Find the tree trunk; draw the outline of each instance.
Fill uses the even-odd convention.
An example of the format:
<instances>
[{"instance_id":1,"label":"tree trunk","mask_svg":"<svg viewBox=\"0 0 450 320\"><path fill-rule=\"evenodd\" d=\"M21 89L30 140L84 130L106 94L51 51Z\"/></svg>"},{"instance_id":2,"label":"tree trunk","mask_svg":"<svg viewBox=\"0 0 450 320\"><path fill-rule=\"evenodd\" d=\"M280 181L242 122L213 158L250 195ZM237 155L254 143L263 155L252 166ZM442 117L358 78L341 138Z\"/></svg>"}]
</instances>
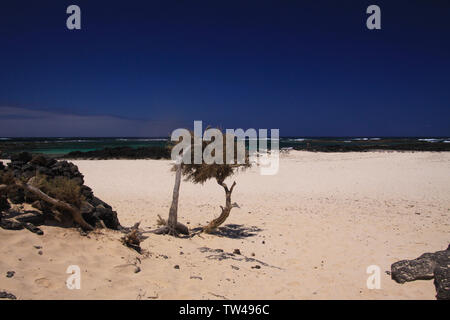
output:
<instances>
[{"instance_id":1,"label":"tree trunk","mask_svg":"<svg viewBox=\"0 0 450 320\"><path fill-rule=\"evenodd\" d=\"M172 203L170 208L169 215L167 223L169 234L174 235L178 234L177 233L176 228L177 230L177 215L178 207L179 191L181 179L181 162L177 164L177 168L176 172L174 189L173 190L173 194Z\"/></svg>"},{"instance_id":2,"label":"tree trunk","mask_svg":"<svg viewBox=\"0 0 450 320\"><path fill-rule=\"evenodd\" d=\"M231 196L234 186L235 188L236 183L234 181L230 189L228 189L227 185L223 182L218 180L218 184L222 186L223 187L225 191L226 199L225 207L221 207L221 213L219 217L211 221L208 225L203 228L204 233L210 233L216 229L218 227L223 224L228 217L230 213L232 208L237 206L236 204L232 204L231 201Z\"/></svg>"},{"instance_id":3,"label":"tree trunk","mask_svg":"<svg viewBox=\"0 0 450 320\"><path fill-rule=\"evenodd\" d=\"M158 219L157 224L163 226L163 227L149 232L159 234L167 234L169 229L167 225L167 221L160 217L162 216L158 215ZM177 221L175 230L179 233L187 235L189 235L189 228L181 223Z\"/></svg>"}]
</instances>

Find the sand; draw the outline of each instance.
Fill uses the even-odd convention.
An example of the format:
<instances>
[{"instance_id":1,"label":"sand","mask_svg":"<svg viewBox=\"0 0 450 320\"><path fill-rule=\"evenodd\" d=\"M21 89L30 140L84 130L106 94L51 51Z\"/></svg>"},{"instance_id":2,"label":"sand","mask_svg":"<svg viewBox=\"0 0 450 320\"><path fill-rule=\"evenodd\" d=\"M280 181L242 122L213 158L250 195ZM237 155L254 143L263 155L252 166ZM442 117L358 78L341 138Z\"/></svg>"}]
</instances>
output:
<instances>
[{"instance_id":1,"label":"sand","mask_svg":"<svg viewBox=\"0 0 450 320\"><path fill-rule=\"evenodd\" d=\"M151 234L141 245L149 254L141 255L119 243L120 233L113 231L98 231L87 237L81 236L77 230L43 226L44 236L39 236L26 230L12 231L0 230L0 289L13 293L20 299L435 299L433 281L417 281L401 285L394 282L387 273L392 263L402 259L412 259L423 253L446 249L450 240L450 153L415 152L313 153L294 151L280 159L280 172L274 176L261 176L256 167L233 177L237 184L232 197L241 207L233 209L226 223L232 225L223 236L205 234L187 240ZM167 217L174 179L169 160L113 160L99 161L81 160L74 162L85 176L85 183L93 188L96 195L113 206L122 224L129 226L140 220L142 227L149 230L156 227L157 214ZM182 181L178 220L192 227L202 225L219 214L219 207L224 201L224 190L214 182L198 185ZM79 265L81 272L81 289L69 290L65 285L68 265ZM366 268L376 264L381 270L381 289L368 289ZM239 248L241 255L225 255L231 259L216 260L221 254L213 249L220 249L229 254ZM6 271L15 271L15 276L7 278ZM141 272L134 273L137 265Z\"/></svg>"}]
</instances>

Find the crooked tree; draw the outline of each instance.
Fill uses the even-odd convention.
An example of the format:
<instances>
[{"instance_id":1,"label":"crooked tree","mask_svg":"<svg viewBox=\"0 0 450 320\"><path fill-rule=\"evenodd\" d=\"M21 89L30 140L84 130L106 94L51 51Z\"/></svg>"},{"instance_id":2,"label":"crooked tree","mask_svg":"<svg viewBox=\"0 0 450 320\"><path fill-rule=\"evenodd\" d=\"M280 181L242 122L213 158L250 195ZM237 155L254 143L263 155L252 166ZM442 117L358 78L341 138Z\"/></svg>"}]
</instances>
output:
<instances>
[{"instance_id":1,"label":"crooked tree","mask_svg":"<svg viewBox=\"0 0 450 320\"><path fill-rule=\"evenodd\" d=\"M227 137L224 133L222 136L222 141L215 141L214 137L209 141L202 141L202 152L204 152L206 148L216 160L218 157L222 158L222 163L206 163L204 157L199 165L194 163L194 156L192 153L191 163L183 163L181 166L181 172L186 181L190 181L196 184L200 183L201 184L211 179L215 179L218 185L224 189L225 195L225 206L220 206L221 210L220 215L203 227L203 232L210 233L225 222L225 221L229 216L232 208L239 206L235 203L232 203L231 197L233 190L236 186L236 182L233 182L230 187L225 183L225 180L235 174L238 170L250 167L249 155L247 151L244 152L244 161L238 161L238 145L234 142L231 147L226 143ZM227 147L234 149L230 152L233 156L233 160L230 164L230 159L226 159ZM223 147L221 151L214 148L210 148L212 143L221 143ZM180 170L177 166L173 166L173 171ZM231 139L234 141L236 137L232 136ZM217 154L217 152L221 152L222 154Z\"/></svg>"}]
</instances>

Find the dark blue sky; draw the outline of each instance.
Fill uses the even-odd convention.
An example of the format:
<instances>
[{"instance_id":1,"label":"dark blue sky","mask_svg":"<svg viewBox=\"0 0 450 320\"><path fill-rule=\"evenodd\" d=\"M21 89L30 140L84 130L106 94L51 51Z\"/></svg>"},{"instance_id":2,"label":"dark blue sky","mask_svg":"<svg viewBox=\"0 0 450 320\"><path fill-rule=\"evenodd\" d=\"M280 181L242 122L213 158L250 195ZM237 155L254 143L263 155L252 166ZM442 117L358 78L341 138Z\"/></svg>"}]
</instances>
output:
<instances>
[{"instance_id":1,"label":"dark blue sky","mask_svg":"<svg viewBox=\"0 0 450 320\"><path fill-rule=\"evenodd\" d=\"M170 1L137 1L47 0L31 1L16 0L0 2L0 136L135 136L166 135L176 127L193 125L193 119L224 128L279 128L281 136L450 136L450 1L279 1ZM66 28L66 7L71 4L79 4L82 14L82 30L72 32ZM366 25L366 7L372 4L380 5L382 30L367 30Z\"/></svg>"}]
</instances>

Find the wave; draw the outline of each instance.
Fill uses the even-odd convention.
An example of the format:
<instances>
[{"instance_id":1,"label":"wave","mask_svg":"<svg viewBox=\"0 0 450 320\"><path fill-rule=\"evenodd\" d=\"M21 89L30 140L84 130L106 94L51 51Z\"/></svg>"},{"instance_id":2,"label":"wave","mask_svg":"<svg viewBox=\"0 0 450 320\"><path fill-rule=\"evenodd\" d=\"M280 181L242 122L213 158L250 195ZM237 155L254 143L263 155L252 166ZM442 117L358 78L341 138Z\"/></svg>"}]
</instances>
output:
<instances>
[{"instance_id":1,"label":"wave","mask_svg":"<svg viewBox=\"0 0 450 320\"><path fill-rule=\"evenodd\" d=\"M131 139L123 138L114 139L117 141L168 141L168 139L166 138L134 138L136 139L129 138Z\"/></svg>"},{"instance_id":2,"label":"wave","mask_svg":"<svg viewBox=\"0 0 450 320\"><path fill-rule=\"evenodd\" d=\"M431 143L438 142L442 141L442 139L429 138L425 138L423 139L418 139L418 141L431 142Z\"/></svg>"}]
</instances>

